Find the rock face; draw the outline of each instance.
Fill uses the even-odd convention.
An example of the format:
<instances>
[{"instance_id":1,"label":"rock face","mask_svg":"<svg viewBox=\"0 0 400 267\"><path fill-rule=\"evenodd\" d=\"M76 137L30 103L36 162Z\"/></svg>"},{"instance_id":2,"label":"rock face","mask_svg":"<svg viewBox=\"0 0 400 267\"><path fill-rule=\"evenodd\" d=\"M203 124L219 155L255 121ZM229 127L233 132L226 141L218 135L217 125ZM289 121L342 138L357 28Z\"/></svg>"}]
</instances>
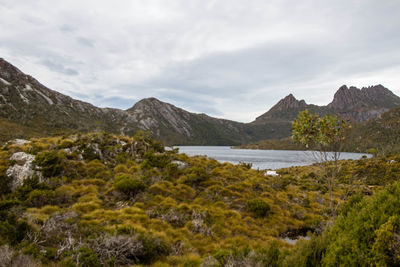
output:
<instances>
[{"instance_id":1,"label":"rock face","mask_svg":"<svg viewBox=\"0 0 400 267\"><path fill-rule=\"evenodd\" d=\"M257 123L264 123L276 120L291 122L296 117L299 112L308 109L312 112L322 115L328 114L337 115L342 118L354 122L362 122L379 116L390 109L400 106L400 98L394 94L389 90L381 85L366 87L359 89L352 86L348 88L346 85L342 85L335 94L333 101L326 106L307 105L303 100L299 101L291 94L278 102L278 103L267 112L257 118L254 122Z\"/></svg>"},{"instance_id":2,"label":"rock face","mask_svg":"<svg viewBox=\"0 0 400 267\"><path fill-rule=\"evenodd\" d=\"M381 85L366 87L359 89L355 87L348 87L344 85L336 92L333 101L326 107L343 118L352 121L361 122L369 120L369 119L378 117L383 113L395 107L400 106L400 98L394 94L389 90Z\"/></svg>"},{"instance_id":3,"label":"rock face","mask_svg":"<svg viewBox=\"0 0 400 267\"><path fill-rule=\"evenodd\" d=\"M291 93L289 95L282 99L267 112L256 118L255 122L258 123L258 122L265 123L266 121L283 120L291 120L297 116L298 112L306 109L312 106L306 104L305 100L297 100Z\"/></svg>"},{"instance_id":4,"label":"rock face","mask_svg":"<svg viewBox=\"0 0 400 267\"><path fill-rule=\"evenodd\" d=\"M172 129L180 134L190 137L193 130L188 122L191 116L195 115L197 114L192 114L182 109L176 107L170 104L162 102L155 98L147 98L138 102L131 108L126 111L131 114L143 129L148 130L156 130L160 128L161 124L165 127L171 127Z\"/></svg>"},{"instance_id":5,"label":"rock face","mask_svg":"<svg viewBox=\"0 0 400 267\"><path fill-rule=\"evenodd\" d=\"M12 190L15 190L15 188L23 184L26 179L34 176L35 174L41 181L42 177L40 172L35 170L33 160L34 162L35 156L24 152L18 152L13 154L10 158L10 160L15 161L15 164L7 169L6 174L7 176L12 178L11 187Z\"/></svg>"},{"instance_id":6,"label":"rock face","mask_svg":"<svg viewBox=\"0 0 400 267\"><path fill-rule=\"evenodd\" d=\"M308 106L304 100L298 100L291 94L290 94L278 102L275 106L271 108L271 110L282 111L289 109L291 109L304 108Z\"/></svg>"},{"instance_id":7,"label":"rock face","mask_svg":"<svg viewBox=\"0 0 400 267\"><path fill-rule=\"evenodd\" d=\"M140 128L151 132L156 139L160 139L173 144L223 145L228 145L245 142L249 140L253 140L254 136L245 131L249 128L246 124L227 120L214 118L203 114L198 114L189 112L168 103L163 102L155 98L146 98L138 102L131 108L126 111L137 121Z\"/></svg>"}]
</instances>

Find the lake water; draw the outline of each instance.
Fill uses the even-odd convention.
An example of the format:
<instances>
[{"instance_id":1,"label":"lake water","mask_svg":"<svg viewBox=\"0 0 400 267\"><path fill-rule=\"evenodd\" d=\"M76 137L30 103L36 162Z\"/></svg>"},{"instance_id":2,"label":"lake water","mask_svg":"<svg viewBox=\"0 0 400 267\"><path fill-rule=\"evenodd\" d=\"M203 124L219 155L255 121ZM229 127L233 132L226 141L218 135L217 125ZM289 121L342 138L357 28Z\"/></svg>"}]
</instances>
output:
<instances>
[{"instance_id":1,"label":"lake water","mask_svg":"<svg viewBox=\"0 0 400 267\"><path fill-rule=\"evenodd\" d=\"M180 153L185 153L190 156L203 155L217 160L220 162L227 162L237 164L241 162L252 163L252 167L256 169L277 169L294 166L300 166L309 165L317 161L310 151L300 151L278 150L262 150L240 149L233 149L228 146L178 146ZM341 153L341 159L359 159L364 155L371 156L367 154L355 153Z\"/></svg>"}]
</instances>

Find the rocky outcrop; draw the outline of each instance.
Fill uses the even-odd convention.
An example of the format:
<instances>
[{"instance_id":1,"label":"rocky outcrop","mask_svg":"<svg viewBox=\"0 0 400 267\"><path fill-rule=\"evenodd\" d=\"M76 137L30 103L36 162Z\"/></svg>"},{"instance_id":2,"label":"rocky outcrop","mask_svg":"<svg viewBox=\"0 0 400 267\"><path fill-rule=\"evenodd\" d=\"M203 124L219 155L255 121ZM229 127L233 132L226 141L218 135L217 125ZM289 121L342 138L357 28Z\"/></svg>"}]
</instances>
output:
<instances>
[{"instance_id":1,"label":"rocky outcrop","mask_svg":"<svg viewBox=\"0 0 400 267\"><path fill-rule=\"evenodd\" d=\"M42 176L40 171L35 170L34 160L36 156L22 152L18 152L13 154L10 158L11 161L15 161L15 164L7 169L6 175L11 178L11 190L14 191L17 187L22 185L25 180L34 176L38 177L41 182Z\"/></svg>"},{"instance_id":2,"label":"rocky outcrop","mask_svg":"<svg viewBox=\"0 0 400 267\"><path fill-rule=\"evenodd\" d=\"M326 106L333 113L347 120L359 122L367 121L369 119L378 117L383 113L395 107L400 106L400 98L394 94L389 90L381 85L366 87L359 89L352 86L348 88L345 84L335 93L333 101Z\"/></svg>"},{"instance_id":3,"label":"rocky outcrop","mask_svg":"<svg viewBox=\"0 0 400 267\"><path fill-rule=\"evenodd\" d=\"M304 100L298 100L291 94L290 94L284 98L277 103L276 105L271 108L271 110L282 111L287 109L291 109L304 108L308 106Z\"/></svg>"},{"instance_id":4,"label":"rocky outcrop","mask_svg":"<svg viewBox=\"0 0 400 267\"><path fill-rule=\"evenodd\" d=\"M145 130L151 130L155 128L159 128L161 123L166 127L171 127L177 132L183 135L190 137L193 131L191 127L188 122L192 114L186 111L168 103L162 102L155 98L147 98L138 102L131 108L127 110L134 118Z\"/></svg>"},{"instance_id":5,"label":"rocky outcrop","mask_svg":"<svg viewBox=\"0 0 400 267\"><path fill-rule=\"evenodd\" d=\"M256 118L255 122L261 122L261 123L272 120L289 120L293 117L297 115L299 111L307 109L310 105L307 105L305 101L303 100L298 100L291 94L289 94L289 95L282 99L267 112Z\"/></svg>"},{"instance_id":6,"label":"rocky outcrop","mask_svg":"<svg viewBox=\"0 0 400 267\"><path fill-rule=\"evenodd\" d=\"M308 108L311 112L323 115L329 114L333 115L337 115L342 118L354 122L361 122L378 117L383 113L395 107L400 106L400 98L388 89L380 85L366 87L359 89L353 86L349 87L342 85L335 94L333 101L326 106L309 105L304 102L304 100L299 101L291 94L281 100L267 112L257 118L253 123L265 123L278 120L290 122L294 120L299 112Z\"/></svg>"},{"instance_id":7,"label":"rocky outcrop","mask_svg":"<svg viewBox=\"0 0 400 267\"><path fill-rule=\"evenodd\" d=\"M30 143L30 141L23 139L15 139L10 141L11 143L11 144L19 146Z\"/></svg>"}]
</instances>

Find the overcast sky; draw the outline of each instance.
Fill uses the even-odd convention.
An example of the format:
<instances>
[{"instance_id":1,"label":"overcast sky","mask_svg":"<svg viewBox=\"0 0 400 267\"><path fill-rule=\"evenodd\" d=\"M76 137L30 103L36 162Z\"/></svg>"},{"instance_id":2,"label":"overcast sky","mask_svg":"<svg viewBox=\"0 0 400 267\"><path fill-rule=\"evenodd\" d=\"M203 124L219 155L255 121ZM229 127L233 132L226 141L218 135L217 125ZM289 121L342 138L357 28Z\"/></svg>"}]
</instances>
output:
<instances>
[{"instance_id":1,"label":"overcast sky","mask_svg":"<svg viewBox=\"0 0 400 267\"><path fill-rule=\"evenodd\" d=\"M292 0L229 0L224 1L200 0L120 0L116 1L66 0L0 0L0 56L37 79L49 88L96 105L126 109L142 98L155 97L190 111L245 122L252 121L289 93L293 93L298 99L305 99L307 103L326 104L332 100L334 92L343 84L354 85L358 87L381 84L400 95L400 0L337 0L333 1L309 0L296 1Z\"/></svg>"}]
</instances>

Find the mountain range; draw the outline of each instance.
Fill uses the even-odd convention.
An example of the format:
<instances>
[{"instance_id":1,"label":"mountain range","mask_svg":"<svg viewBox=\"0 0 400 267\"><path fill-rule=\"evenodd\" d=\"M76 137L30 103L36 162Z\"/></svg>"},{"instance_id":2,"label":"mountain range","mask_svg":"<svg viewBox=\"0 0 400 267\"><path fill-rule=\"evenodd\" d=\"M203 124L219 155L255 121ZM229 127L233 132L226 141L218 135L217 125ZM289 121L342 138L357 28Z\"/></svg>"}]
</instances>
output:
<instances>
[{"instance_id":1,"label":"mountain range","mask_svg":"<svg viewBox=\"0 0 400 267\"><path fill-rule=\"evenodd\" d=\"M367 87L360 89L353 87L342 86L335 94L332 102L326 106L320 106L308 104L303 100L298 100L291 94L281 100L267 112L258 117L252 123L244 123L211 117L205 114L192 113L154 98L146 98L139 101L130 108L126 110L111 108L100 108L88 103L77 100L48 88L43 85L31 76L25 74L5 60L0 58L0 137L3 141L13 138L22 138L74 132L104 131L126 135L132 135L139 130L148 131L157 139L161 140L168 144L180 145L237 145L267 139L278 139L290 136L291 121L297 116L298 112L306 109L319 114L334 114L353 122L361 122L378 117L383 113L395 107L400 106L400 98L381 85Z\"/></svg>"}]
</instances>

